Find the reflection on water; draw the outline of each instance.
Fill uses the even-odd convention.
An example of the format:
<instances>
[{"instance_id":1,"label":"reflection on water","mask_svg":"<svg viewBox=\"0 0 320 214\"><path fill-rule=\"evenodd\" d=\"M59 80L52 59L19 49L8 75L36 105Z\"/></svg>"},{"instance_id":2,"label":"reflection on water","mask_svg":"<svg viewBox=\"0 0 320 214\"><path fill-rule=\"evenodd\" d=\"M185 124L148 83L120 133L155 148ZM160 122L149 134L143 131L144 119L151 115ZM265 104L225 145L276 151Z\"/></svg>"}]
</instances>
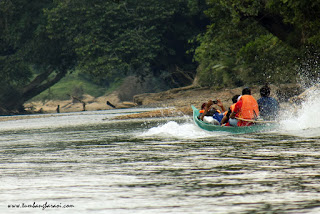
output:
<instances>
[{"instance_id":1,"label":"reflection on water","mask_svg":"<svg viewBox=\"0 0 320 214\"><path fill-rule=\"evenodd\" d=\"M114 214L143 213L320 213L319 193L320 189L320 172L319 168L320 150L320 126L309 129L300 130L303 134L296 134L299 130L282 129L270 132L240 135L221 133L210 133L202 130L195 126L189 117L181 118L143 119L124 121L115 121L110 118L119 114L128 113L123 110L116 110L55 115L49 117L0 122L0 176L1 186L0 213L41 213L46 212L57 213L110 213ZM44 211L38 208L8 208L8 205L37 204L47 203L57 205L74 205L70 208L48 208Z\"/></svg>"}]
</instances>

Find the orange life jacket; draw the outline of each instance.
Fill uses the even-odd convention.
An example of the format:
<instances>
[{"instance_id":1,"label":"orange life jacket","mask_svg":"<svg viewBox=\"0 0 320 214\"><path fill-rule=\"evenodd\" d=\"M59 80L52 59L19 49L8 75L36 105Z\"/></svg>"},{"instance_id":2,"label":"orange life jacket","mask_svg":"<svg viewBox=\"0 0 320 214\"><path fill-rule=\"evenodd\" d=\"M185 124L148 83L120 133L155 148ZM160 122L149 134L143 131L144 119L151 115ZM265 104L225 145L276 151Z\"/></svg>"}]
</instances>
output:
<instances>
[{"instance_id":1,"label":"orange life jacket","mask_svg":"<svg viewBox=\"0 0 320 214\"><path fill-rule=\"evenodd\" d=\"M233 112L236 104L234 102L234 104L230 106L231 113L232 112ZM227 115L228 111L226 111L225 110L224 115Z\"/></svg>"},{"instance_id":2,"label":"orange life jacket","mask_svg":"<svg viewBox=\"0 0 320 214\"><path fill-rule=\"evenodd\" d=\"M240 112L238 113L238 117L241 118L251 120L259 116L259 110L257 101L255 100L253 96L249 95L244 95L240 98L242 101L242 106Z\"/></svg>"},{"instance_id":3,"label":"orange life jacket","mask_svg":"<svg viewBox=\"0 0 320 214\"><path fill-rule=\"evenodd\" d=\"M200 115L202 112L203 114L205 110L203 109L201 110L199 110ZM219 113L221 113L221 111L219 110L216 111Z\"/></svg>"},{"instance_id":4,"label":"orange life jacket","mask_svg":"<svg viewBox=\"0 0 320 214\"><path fill-rule=\"evenodd\" d=\"M235 108L236 103L234 103L234 104L230 106L231 111L233 112Z\"/></svg>"}]
</instances>

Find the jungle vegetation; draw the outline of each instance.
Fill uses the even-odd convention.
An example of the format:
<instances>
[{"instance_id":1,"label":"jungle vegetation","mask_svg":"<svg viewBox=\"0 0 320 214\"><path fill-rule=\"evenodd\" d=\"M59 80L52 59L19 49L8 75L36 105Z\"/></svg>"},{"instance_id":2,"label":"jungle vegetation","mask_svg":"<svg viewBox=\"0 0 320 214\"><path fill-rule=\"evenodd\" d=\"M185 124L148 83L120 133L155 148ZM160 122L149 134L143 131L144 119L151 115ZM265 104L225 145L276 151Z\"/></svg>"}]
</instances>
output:
<instances>
[{"instance_id":1,"label":"jungle vegetation","mask_svg":"<svg viewBox=\"0 0 320 214\"><path fill-rule=\"evenodd\" d=\"M146 1L124 0L0 0L0 90L0 113L5 114L12 112L23 112L24 103L51 87L76 70L82 73L95 83L106 87L128 75L134 75L143 80L150 76L154 77L171 88L189 85L196 79L200 85L214 87L231 87L269 82L277 84L297 81L301 74L315 80L319 77L318 54L320 47L320 0L181 0L150 0Z\"/></svg>"}]
</instances>

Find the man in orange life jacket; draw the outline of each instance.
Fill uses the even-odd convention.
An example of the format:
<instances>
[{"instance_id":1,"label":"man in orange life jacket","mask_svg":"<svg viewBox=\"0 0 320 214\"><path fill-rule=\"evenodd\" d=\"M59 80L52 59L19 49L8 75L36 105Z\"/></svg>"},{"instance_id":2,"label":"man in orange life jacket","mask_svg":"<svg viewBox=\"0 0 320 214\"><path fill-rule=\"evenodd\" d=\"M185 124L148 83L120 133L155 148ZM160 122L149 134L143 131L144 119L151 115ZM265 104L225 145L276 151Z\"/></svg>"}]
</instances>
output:
<instances>
[{"instance_id":1,"label":"man in orange life jacket","mask_svg":"<svg viewBox=\"0 0 320 214\"><path fill-rule=\"evenodd\" d=\"M250 122L259 116L259 109L257 101L255 100L253 96L251 96L251 92L250 88L244 88L242 92L242 95L239 100L235 105L234 111L231 113L229 123L233 126L249 126L253 124L254 123ZM248 120L250 121L245 121Z\"/></svg>"}]
</instances>

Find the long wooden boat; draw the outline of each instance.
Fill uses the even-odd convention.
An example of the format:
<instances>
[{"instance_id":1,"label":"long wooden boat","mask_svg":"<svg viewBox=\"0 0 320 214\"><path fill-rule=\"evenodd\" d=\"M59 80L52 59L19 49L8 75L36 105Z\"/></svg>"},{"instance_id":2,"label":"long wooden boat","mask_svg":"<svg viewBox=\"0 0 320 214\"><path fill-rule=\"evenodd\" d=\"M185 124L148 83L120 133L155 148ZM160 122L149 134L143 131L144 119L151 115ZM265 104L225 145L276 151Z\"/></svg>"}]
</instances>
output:
<instances>
[{"instance_id":1,"label":"long wooden boat","mask_svg":"<svg viewBox=\"0 0 320 214\"><path fill-rule=\"evenodd\" d=\"M200 114L198 109L192 105L191 106L193 110L193 119L196 125L203 129L207 131L218 131L234 133L239 133L237 134L244 133L248 133L259 132L264 131L271 130L275 129L278 125L274 123L262 123L260 124L258 123L254 125L242 127L241 127L222 126L210 124L203 121L198 118Z\"/></svg>"}]
</instances>

